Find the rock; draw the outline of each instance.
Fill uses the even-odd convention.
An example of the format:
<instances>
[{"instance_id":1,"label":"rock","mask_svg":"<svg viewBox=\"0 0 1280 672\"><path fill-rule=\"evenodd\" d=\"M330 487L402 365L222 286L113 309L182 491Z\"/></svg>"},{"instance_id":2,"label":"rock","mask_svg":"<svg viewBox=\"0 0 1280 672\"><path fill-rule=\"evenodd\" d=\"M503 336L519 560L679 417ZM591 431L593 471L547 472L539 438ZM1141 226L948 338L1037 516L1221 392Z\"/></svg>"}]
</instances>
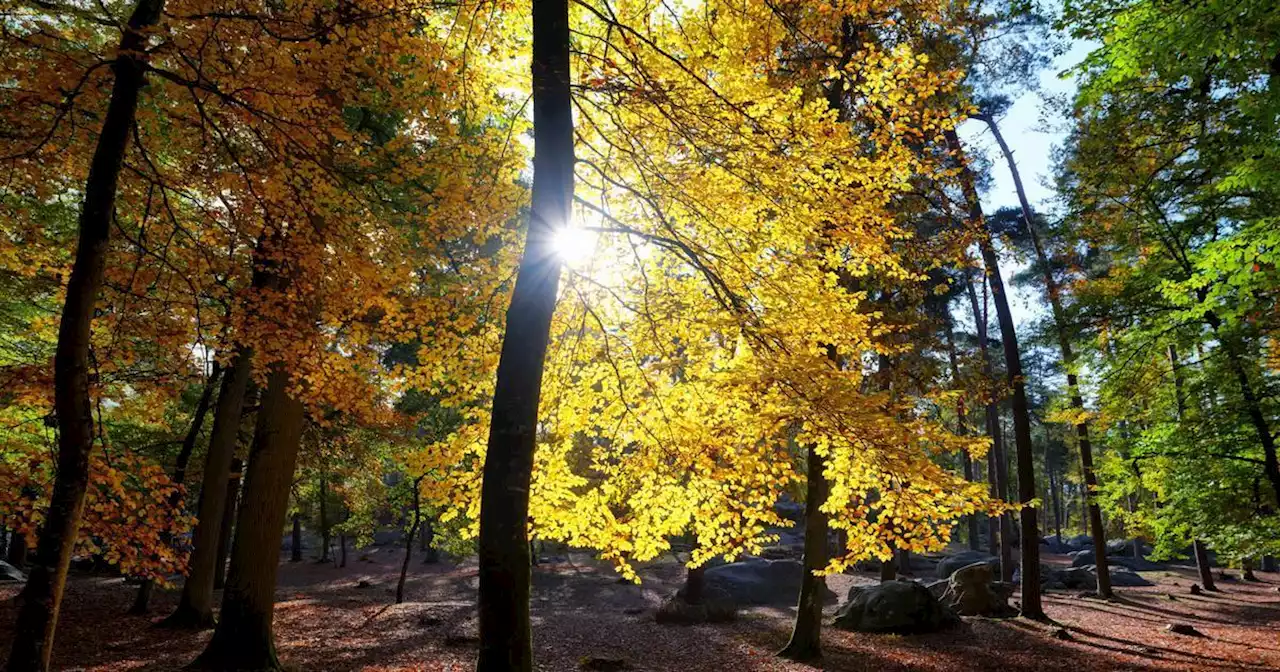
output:
<instances>
[{"instance_id":1,"label":"rock","mask_svg":"<svg viewBox=\"0 0 1280 672\"><path fill-rule=\"evenodd\" d=\"M1160 564L1151 562L1145 559L1137 559L1130 557L1108 555L1107 560L1108 565L1112 567L1124 567L1131 570L1140 571L1147 571L1162 568ZM1082 567L1096 565L1096 554L1091 550L1088 549L1070 554L1072 558L1072 567Z\"/></svg>"},{"instance_id":2,"label":"rock","mask_svg":"<svg viewBox=\"0 0 1280 672\"><path fill-rule=\"evenodd\" d=\"M940 600L947 591L950 584L950 580L944 580L938 580L922 585L925 585L934 596Z\"/></svg>"},{"instance_id":3,"label":"rock","mask_svg":"<svg viewBox=\"0 0 1280 672\"><path fill-rule=\"evenodd\" d=\"M722 623L736 621L737 605L726 596L713 590L704 590L704 598L697 604L690 604L677 594L667 599L659 608L655 614L655 619L658 624L689 625L707 623Z\"/></svg>"},{"instance_id":4,"label":"rock","mask_svg":"<svg viewBox=\"0 0 1280 672\"><path fill-rule=\"evenodd\" d=\"M440 617L428 614L420 616L417 620L417 624L422 627L433 627L440 624L442 620Z\"/></svg>"},{"instance_id":5,"label":"rock","mask_svg":"<svg viewBox=\"0 0 1280 672\"><path fill-rule=\"evenodd\" d=\"M588 656L583 658L579 662L579 669L588 671L601 672L615 672L628 669L628 664L626 660L621 658L594 656Z\"/></svg>"},{"instance_id":6,"label":"rock","mask_svg":"<svg viewBox=\"0 0 1280 672\"><path fill-rule=\"evenodd\" d=\"M638 615L644 613L645 608L641 607L629 607L623 609L622 612L625 615Z\"/></svg>"},{"instance_id":7,"label":"rock","mask_svg":"<svg viewBox=\"0 0 1280 672\"><path fill-rule=\"evenodd\" d=\"M956 570L950 577L947 590L940 601L960 615L1005 617L1015 614L1007 602L1009 592L993 589L993 568L987 563L979 562Z\"/></svg>"},{"instance_id":8,"label":"rock","mask_svg":"<svg viewBox=\"0 0 1280 672\"><path fill-rule=\"evenodd\" d=\"M1200 585L1193 583L1190 587L1190 594L1195 595L1202 595L1202 589Z\"/></svg>"},{"instance_id":9,"label":"rock","mask_svg":"<svg viewBox=\"0 0 1280 672\"><path fill-rule=\"evenodd\" d=\"M456 647L473 647L478 646L479 642L478 636L472 633L459 631L453 631L446 634L443 641L445 646Z\"/></svg>"},{"instance_id":10,"label":"rock","mask_svg":"<svg viewBox=\"0 0 1280 672\"><path fill-rule=\"evenodd\" d=\"M1112 587L1138 587L1155 585L1129 568L1122 565L1109 567L1109 576ZM1083 568L1096 578L1096 566L1089 565Z\"/></svg>"},{"instance_id":11,"label":"rock","mask_svg":"<svg viewBox=\"0 0 1280 672\"><path fill-rule=\"evenodd\" d=\"M1187 624L1179 623L1172 623L1167 625L1164 629L1170 633L1188 636L1203 637L1204 635L1192 626Z\"/></svg>"},{"instance_id":12,"label":"rock","mask_svg":"<svg viewBox=\"0 0 1280 672\"><path fill-rule=\"evenodd\" d=\"M27 579L26 575L20 570L6 562L0 560L0 582L25 582Z\"/></svg>"},{"instance_id":13,"label":"rock","mask_svg":"<svg viewBox=\"0 0 1280 672\"><path fill-rule=\"evenodd\" d=\"M1050 631L1050 637L1057 640L1068 641L1073 639L1069 631L1064 628L1055 628Z\"/></svg>"},{"instance_id":14,"label":"rock","mask_svg":"<svg viewBox=\"0 0 1280 672\"><path fill-rule=\"evenodd\" d=\"M884 632L904 634L931 632L939 630L959 622L958 617L948 608L936 599L925 585L912 581L892 581L873 586L850 588L847 600L838 610L833 625L841 629L860 632Z\"/></svg>"},{"instance_id":15,"label":"rock","mask_svg":"<svg viewBox=\"0 0 1280 672\"><path fill-rule=\"evenodd\" d=\"M991 567L993 573L997 573L999 569L999 558L980 551L965 550L954 555L948 556L940 560L936 568L936 576L940 579L949 579L954 572L964 567L977 563L985 563Z\"/></svg>"},{"instance_id":16,"label":"rock","mask_svg":"<svg viewBox=\"0 0 1280 672\"><path fill-rule=\"evenodd\" d=\"M805 513L805 504L794 501L789 495L784 494L775 504L774 508L778 515L787 520L790 520L802 525Z\"/></svg>"},{"instance_id":17,"label":"rock","mask_svg":"<svg viewBox=\"0 0 1280 672\"><path fill-rule=\"evenodd\" d=\"M1144 555L1151 549L1142 540L1128 539L1120 539L1116 540L1107 540L1106 545L1108 555L1116 555L1127 554L1132 555L1134 543L1138 545L1140 555Z\"/></svg>"},{"instance_id":18,"label":"rock","mask_svg":"<svg viewBox=\"0 0 1280 672\"><path fill-rule=\"evenodd\" d=\"M721 590L729 600L737 604L748 605L794 605L798 597L804 573L803 563L798 560L750 559L707 569L705 575L706 588ZM834 603L838 596L829 589L825 589L823 602Z\"/></svg>"},{"instance_id":19,"label":"rock","mask_svg":"<svg viewBox=\"0 0 1280 672\"><path fill-rule=\"evenodd\" d=\"M1064 542L1068 547L1079 550L1091 547L1092 543L1092 537L1089 535L1078 535L1064 540Z\"/></svg>"},{"instance_id":20,"label":"rock","mask_svg":"<svg viewBox=\"0 0 1280 672\"><path fill-rule=\"evenodd\" d=\"M361 589L368 589L373 587L373 583L368 580L362 579L357 583L356 588Z\"/></svg>"},{"instance_id":21,"label":"rock","mask_svg":"<svg viewBox=\"0 0 1280 672\"><path fill-rule=\"evenodd\" d=\"M1048 589L1072 590L1096 586L1096 577L1092 572L1081 567L1074 567L1062 569L1042 565L1041 574L1042 587Z\"/></svg>"}]
</instances>

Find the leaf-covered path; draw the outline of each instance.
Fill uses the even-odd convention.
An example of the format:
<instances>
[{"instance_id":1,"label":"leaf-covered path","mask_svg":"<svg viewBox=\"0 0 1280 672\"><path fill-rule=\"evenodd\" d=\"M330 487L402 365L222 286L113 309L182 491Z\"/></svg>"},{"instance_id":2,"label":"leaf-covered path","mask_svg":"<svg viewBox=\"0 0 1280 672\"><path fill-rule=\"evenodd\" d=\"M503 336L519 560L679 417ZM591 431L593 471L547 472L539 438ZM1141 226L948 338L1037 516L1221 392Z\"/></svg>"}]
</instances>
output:
<instances>
[{"instance_id":1,"label":"leaf-covered path","mask_svg":"<svg viewBox=\"0 0 1280 672\"><path fill-rule=\"evenodd\" d=\"M1115 602L1077 597L1073 591L1046 594L1046 610L1070 639L1054 638L1053 628L1019 620L968 619L963 627L940 634L908 637L824 631L825 670L1022 670L1053 671L1106 670L1279 669L1280 661L1280 574L1258 573L1261 582L1222 581L1220 593L1191 596L1192 569L1176 567L1168 571L1144 573L1156 586L1119 589ZM476 579L474 562L432 565L412 563L406 604L393 605L400 551L382 548L340 570L329 564L282 564L275 626L283 660L301 670L346 671L471 670L475 645L474 594ZM577 670L590 657L623 660L627 670L698 672L815 669L779 660L771 654L786 642L793 610L756 607L733 625L663 626L654 623L651 612L679 581L681 569L669 560L646 567L642 586L620 583L609 569L575 555L573 561L542 565L534 569L535 652L541 670ZM125 615L134 591L119 578L77 576L70 582L55 653L54 670L177 670L199 652L210 633L182 633L151 627L149 619ZM15 584L0 586L0 630L12 630ZM832 587L843 596L850 584L873 580L867 575L833 577ZM1205 637L1178 636L1164 630L1170 622L1192 625ZM152 620L174 607L175 594L157 594Z\"/></svg>"}]
</instances>

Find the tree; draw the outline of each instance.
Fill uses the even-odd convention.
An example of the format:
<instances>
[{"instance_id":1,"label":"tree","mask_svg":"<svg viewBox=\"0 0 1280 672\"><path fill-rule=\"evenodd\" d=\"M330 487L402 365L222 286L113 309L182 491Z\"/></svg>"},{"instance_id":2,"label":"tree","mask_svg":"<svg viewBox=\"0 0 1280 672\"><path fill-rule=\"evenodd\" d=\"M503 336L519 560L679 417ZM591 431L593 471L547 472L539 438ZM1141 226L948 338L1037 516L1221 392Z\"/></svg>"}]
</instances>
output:
<instances>
[{"instance_id":1,"label":"tree","mask_svg":"<svg viewBox=\"0 0 1280 672\"><path fill-rule=\"evenodd\" d=\"M7 668L16 672L48 669L59 608L87 490L95 432L90 397L89 347L94 309L104 278L106 253L119 176L145 75L145 31L159 21L164 0L139 0L126 25L112 68L115 77L111 97L85 184L79 223L79 240L61 318L54 368L55 411L59 428L58 475L28 581L23 591L23 602L14 631L14 641Z\"/></svg>"},{"instance_id":2,"label":"tree","mask_svg":"<svg viewBox=\"0 0 1280 672\"><path fill-rule=\"evenodd\" d=\"M1020 515L1022 616L1035 619L1046 619L1040 600L1039 532L1036 522L1036 511L1032 504L1037 497L1030 421L1016 331L1000 271L998 259L991 236L986 227L973 178L954 131L948 131L948 144L960 164L960 179L968 209L968 225L974 231L987 273L987 280L995 304L1005 358L1007 380L1012 393L1012 409L1018 478L1018 494L1021 506Z\"/></svg>"}]
</instances>

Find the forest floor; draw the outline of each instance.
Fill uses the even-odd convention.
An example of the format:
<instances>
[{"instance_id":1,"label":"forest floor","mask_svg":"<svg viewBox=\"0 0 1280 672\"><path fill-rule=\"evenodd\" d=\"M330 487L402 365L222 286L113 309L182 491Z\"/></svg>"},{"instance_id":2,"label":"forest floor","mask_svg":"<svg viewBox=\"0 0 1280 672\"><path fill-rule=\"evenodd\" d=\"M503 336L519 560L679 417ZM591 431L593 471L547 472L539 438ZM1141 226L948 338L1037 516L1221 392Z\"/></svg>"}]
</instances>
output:
<instances>
[{"instance_id":1,"label":"forest floor","mask_svg":"<svg viewBox=\"0 0 1280 672\"><path fill-rule=\"evenodd\" d=\"M974 618L949 631L921 636L869 635L824 628L824 670L1022 670L1026 671L1280 669L1280 573L1258 573L1259 582L1222 581L1219 592L1193 596L1188 589L1197 578L1191 567L1174 566L1164 571L1143 573L1155 586L1119 589L1113 602L1078 596L1078 591L1047 593L1045 607L1054 624ZM382 547L352 555L346 569L313 562L281 564L274 626L283 662L306 671L472 670L476 643L475 594L476 562L428 564L412 559L405 604L394 605L394 592L403 551ZM756 607L728 625L677 626L656 624L651 614L682 578L682 568L672 560L646 565L641 586L619 582L612 570L575 553L572 560L535 567L532 609L535 653L539 670L579 670L589 658L615 659L627 670L695 672L816 669L776 659L773 654L786 642L794 609ZM69 583L55 647L54 670L177 670L197 654L211 633L176 632L150 626L177 603L174 591L156 592L152 618L125 615L136 589L118 578L75 575ZM0 648L8 646L15 616L16 583L0 585ZM869 573L831 577L829 584L842 597L853 584L874 582L874 575ZM1176 635L1164 630L1169 623L1191 624L1203 637ZM1046 564L1065 564L1066 557L1049 555Z\"/></svg>"}]
</instances>

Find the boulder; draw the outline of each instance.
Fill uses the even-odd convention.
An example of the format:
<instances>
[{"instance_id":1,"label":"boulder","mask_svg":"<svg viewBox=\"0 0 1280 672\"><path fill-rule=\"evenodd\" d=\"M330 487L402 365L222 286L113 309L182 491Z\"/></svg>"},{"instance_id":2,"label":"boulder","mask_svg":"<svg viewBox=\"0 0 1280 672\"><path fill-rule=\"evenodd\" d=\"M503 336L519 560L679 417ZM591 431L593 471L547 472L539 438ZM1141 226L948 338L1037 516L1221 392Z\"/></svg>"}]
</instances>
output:
<instances>
[{"instance_id":1,"label":"boulder","mask_svg":"<svg viewBox=\"0 0 1280 672\"><path fill-rule=\"evenodd\" d=\"M1065 554L1076 549L1067 543L1065 539L1061 540L1055 535L1049 535L1042 538L1042 544L1050 553L1061 554Z\"/></svg>"},{"instance_id":2,"label":"boulder","mask_svg":"<svg viewBox=\"0 0 1280 672\"><path fill-rule=\"evenodd\" d=\"M1126 556L1117 556L1109 555L1107 559L1108 565L1112 567L1122 567L1136 571L1147 571L1162 568L1162 564L1149 561L1144 558L1138 559ZM1096 565L1096 554L1091 550L1084 550L1071 554L1073 567L1083 567Z\"/></svg>"},{"instance_id":3,"label":"boulder","mask_svg":"<svg viewBox=\"0 0 1280 672\"><path fill-rule=\"evenodd\" d=\"M0 560L0 582L25 582L27 578L23 572L6 562Z\"/></svg>"},{"instance_id":4,"label":"boulder","mask_svg":"<svg viewBox=\"0 0 1280 672\"><path fill-rule=\"evenodd\" d=\"M833 626L845 630L861 632L883 632L903 634L933 632L958 623L958 616L934 597L927 587L915 581L891 581L872 586L856 586L850 589L847 600L837 612Z\"/></svg>"},{"instance_id":5,"label":"boulder","mask_svg":"<svg viewBox=\"0 0 1280 672\"><path fill-rule=\"evenodd\" d=\"M942 579L923 584L935 598L941 600L946 593L950 584L950 580Z\"/></svg>"},{"instance_id":6,"label":"boulder","mask_svg":"<svg viewBox=\"0 0 1280 672\"><path fill-rule=\"evenodd\" d=\"M737 614L737 605L726 593L717 588L706 586L703 591L703 598L696 604L687 603L680 591L666 600L655 614L655 620L661 624L688 625L706 623L721 623L735 621Z\"/></svg>"},{"instance_id":7,"label":"boulder","mask_svg":"<svg viewBox=\"0 0 1280 672\"><path fill-rule=\"evenodd\" d=\"M1007 602L1010 592L1006 592L1001 585L993 586L993 571L990 564L978 562L956 570L949 579L947 589L940 601L960 615L1001 617L1016 615L1016 611Z\"/></svg>"},{"instance_id":8,"label":"boulder","mask_svg":"<svg viewBox=\"0 0 1280 672\"><path fill-rule=\"evenodd\" d=\"M705 580L707 588L721 591L727 598L740 605L764 605L795 604L798 598L801 584L805 570L802 561L793 559L759 559L744 560L706 569ZM825 589L823 602L834 603L838 596L829 589Z\"/></svg>"},{"instance_id":9,"label":"boulder","mask_svg":"<svg viewBox=\"0 0 1280 672\"><path fill-rule=\"evenodd\" d=\"M1136 587L1150 586L1155 585L1128 567L1121 565L1111 565L1109 568L1109 574L1110 582L1113 587ZM1096 566L1089 565L1082 568L1086 571L1096 584Z\"/></svg>"},{"instance_id":10,"label":"boulder","mask_svg":"<svg viewBox=\"0 0 1280 672\"><path fill-rule=\"evenodd\" d=\"M954 572L964 567L977 563L983 563L989 565L996 574L999 570L999 558L979 551L968 550L949 556L945 557L938 562L936 569L936 576L940 579L949 579Z\"/></svg>"},{"instance_id":11,"label":"boulder","mask_svg":"<svg viewBox=\"0 0 1280 672\"><path fill-rule=\"evenodd\" d=\"M1135 542L1138 546L1139 550L1139 555L1147 555L1151 550L1150 546L1140 539L1117 539L1115 540L1107 540L1106 545L1108 555L1133 555L1133 549Z\"/></svg>"},{"instance_id":12,"label":"boulder","mask_svg":"<svg viewBox=\"0 0 1280 672\"><path fill-rule=\"evenodd\" d=\"M1092 537L1089 535L1078 535L1064 540L1065 544L1070 547L1077 550L1081 550L1092 547Z\"/></svg>"}]
</instances>

